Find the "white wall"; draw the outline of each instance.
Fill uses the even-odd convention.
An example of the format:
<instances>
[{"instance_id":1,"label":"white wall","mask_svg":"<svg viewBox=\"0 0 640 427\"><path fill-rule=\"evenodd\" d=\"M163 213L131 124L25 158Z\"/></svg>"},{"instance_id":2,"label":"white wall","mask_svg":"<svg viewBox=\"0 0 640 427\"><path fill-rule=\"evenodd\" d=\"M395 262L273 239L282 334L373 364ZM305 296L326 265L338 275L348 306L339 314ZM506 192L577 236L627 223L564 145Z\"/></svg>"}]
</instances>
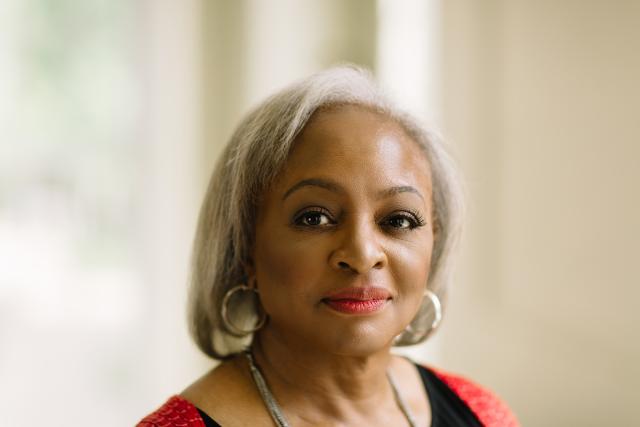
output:
<instances>
[{"instance_id":1,"label":"white wall","mask_svg":"<svg viewBox=\"0 0 640 427\"><path fill-rule=\"evenodd\" d=\"M191 248L201 196L205 187L201 180L201 146L203 138L202 91L202 4L200 0L191 0L178 3L168 0L149 0L139 4L139 28L140 78L143 90L139 148L141 153L139 197L135 212L139 230L139 261L146 294L144 325L146 336L137 349L142 361L138 369L144 370L146 380L139 397L137 418L151 411L169 397L185 388L187 379L197 378L208 364L188 335L185 312Z\"/></svg>"},{"instance_id":2,"label":"white wall","mask_svg":"<svg viewBox=\"0 0 640 427\"><path fill-rule=\"evenodd\" d=\"M510 1L452 1L445 8L445 116L449 133L463 148L463 159L469 178L472 212L459 300L452 310L444 356L450 365L494 386L515 407L524 425L559 426L633 425L640 384L640 311L636 310L640 294L640 275L635 265L640 231L640 170L636 166L640 153L638 115L640 108L640 3L631 1Z\"/></svg>"}]
</instances>

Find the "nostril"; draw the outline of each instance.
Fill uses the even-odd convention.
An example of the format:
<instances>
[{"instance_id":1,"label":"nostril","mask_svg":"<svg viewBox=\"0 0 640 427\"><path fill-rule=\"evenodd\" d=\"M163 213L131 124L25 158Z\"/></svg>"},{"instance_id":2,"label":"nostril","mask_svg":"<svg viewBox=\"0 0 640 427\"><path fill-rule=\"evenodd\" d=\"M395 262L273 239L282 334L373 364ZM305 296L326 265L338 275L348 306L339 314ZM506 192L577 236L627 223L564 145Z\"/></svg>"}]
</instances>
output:
<instances>
[{"instance_id":1,"label":"nostril","mask_svg":"<svg viewBox=\"0 0 640 427\"><path fill-rule=\"evenodd\" d=\"M338 266L342 269L350 269L350 267L346 262L340 261L338 264Z\"/></svg>"}]
</instances>

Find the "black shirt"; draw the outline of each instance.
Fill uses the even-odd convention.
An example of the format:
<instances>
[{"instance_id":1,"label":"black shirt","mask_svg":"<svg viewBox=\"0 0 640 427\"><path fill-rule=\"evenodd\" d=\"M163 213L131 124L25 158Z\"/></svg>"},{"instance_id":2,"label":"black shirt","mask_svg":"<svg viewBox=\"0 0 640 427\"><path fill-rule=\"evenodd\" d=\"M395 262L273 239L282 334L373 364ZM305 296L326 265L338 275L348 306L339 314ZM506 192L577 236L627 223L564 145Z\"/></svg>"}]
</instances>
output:
<instances>
[{"instance_id":1,"label":"black shirt","mask_svg":"<svg viewBox=\"0 0 640 427\"><path fill-rule=\"evenodd\" d=\"M419 372L429 399L432 415L431 427L482 427L482 425L468 406L441 380L429 369L416 363L415 365ZM206 427L221 427L220 425L200 409L198 409Z\"/></svg>"}]
</instances>

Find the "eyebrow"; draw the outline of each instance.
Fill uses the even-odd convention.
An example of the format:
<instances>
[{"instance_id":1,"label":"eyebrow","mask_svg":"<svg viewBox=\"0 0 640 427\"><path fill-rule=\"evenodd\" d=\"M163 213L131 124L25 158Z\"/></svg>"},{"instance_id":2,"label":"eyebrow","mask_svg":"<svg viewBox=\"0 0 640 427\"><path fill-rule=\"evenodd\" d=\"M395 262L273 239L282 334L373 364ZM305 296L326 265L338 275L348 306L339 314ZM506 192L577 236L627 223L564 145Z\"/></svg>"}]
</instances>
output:
<instances>
[{"instance_id":1,"label":"eyebrow","mask_svg":"<svg viewBox=\"0 0 640 427\"><path fill-rule=\"evenodd\" d=\"M424 200L424 198L420 192L415 188L411 186L394 186L379 192L378 195L381 198L385 198L393 196L399 194L407 192L415 194Z\"/></svg>"},{"instance_id":2,"label":"eyebrow","mask_svg":"<svg viewBox=\"0 0 640 427\"><path fill-rule=\"evenodd\" d=\"M340 194L345 192L344 188L339 184L331 180L316 178L311 178L300 181L287 190L283 196L282 200L284 200L293 193L305 187L317 187L336 193ZM403 193L411 193L415 194L424 200L423 195L413 186L404 185L402 186L395 186L379 191L377 195L380 198L386 198Z\"/></svg>"},{"instance_id":3,"label":"eyebrow","mask_svg":"<svg viewBox=\"0 0 640 427\"><path fill-rule=\"evenodd\" d=\"M300 181L294 185L288 190L284 193L283 201L293 193L298 190L305 187L317 187L322 188L335 193L343 193L344 191L340 185L335 182L329 180L316 178L311 178Z\"/></svg>"}]
</instances>

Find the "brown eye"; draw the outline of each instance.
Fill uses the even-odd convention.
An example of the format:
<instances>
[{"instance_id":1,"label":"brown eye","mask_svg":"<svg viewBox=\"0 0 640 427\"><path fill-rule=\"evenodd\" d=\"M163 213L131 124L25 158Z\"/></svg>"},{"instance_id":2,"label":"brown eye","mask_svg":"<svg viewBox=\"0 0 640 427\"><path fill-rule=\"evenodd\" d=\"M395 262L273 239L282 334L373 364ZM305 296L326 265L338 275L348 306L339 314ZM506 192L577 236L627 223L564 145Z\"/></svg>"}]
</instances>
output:
<instances>
[{"instance_id":1,"label":"brown eye","mask_svg":"<svg viewBox=\"0 0 640 427\"><path fill-rule=\"evenodd\" d=\"M320 210L309 210L298 215L294 221L294 224L299 226L314 227L320 227L330 225L333 223L328 214Z\"/></svg>"},{"instance_id":2,"label":"brown eye","mask_svg":"<svg viewBox=\"0 0 640 427\"><path fill-rule=\"evenodd\" d=\"M401 212L403 213L398 213L387 218L383 223L383 225L397 230L411 230L425 225L425 221L423 219L418 213L408 212Z\"/></svg>"},{"instance_id":3,"label":"brown eye","mask_svg":"<svg viewBox=\"0 0 640 427\"><path fill-rule=\"evenodd\" d=\"M388 224L393 227L396 228L403 229L414 228L414 226L410 220L405 217L403 217L397 216L399 217L394 217L389 220L388 219Z\"/></svg>"}]
</instances>

